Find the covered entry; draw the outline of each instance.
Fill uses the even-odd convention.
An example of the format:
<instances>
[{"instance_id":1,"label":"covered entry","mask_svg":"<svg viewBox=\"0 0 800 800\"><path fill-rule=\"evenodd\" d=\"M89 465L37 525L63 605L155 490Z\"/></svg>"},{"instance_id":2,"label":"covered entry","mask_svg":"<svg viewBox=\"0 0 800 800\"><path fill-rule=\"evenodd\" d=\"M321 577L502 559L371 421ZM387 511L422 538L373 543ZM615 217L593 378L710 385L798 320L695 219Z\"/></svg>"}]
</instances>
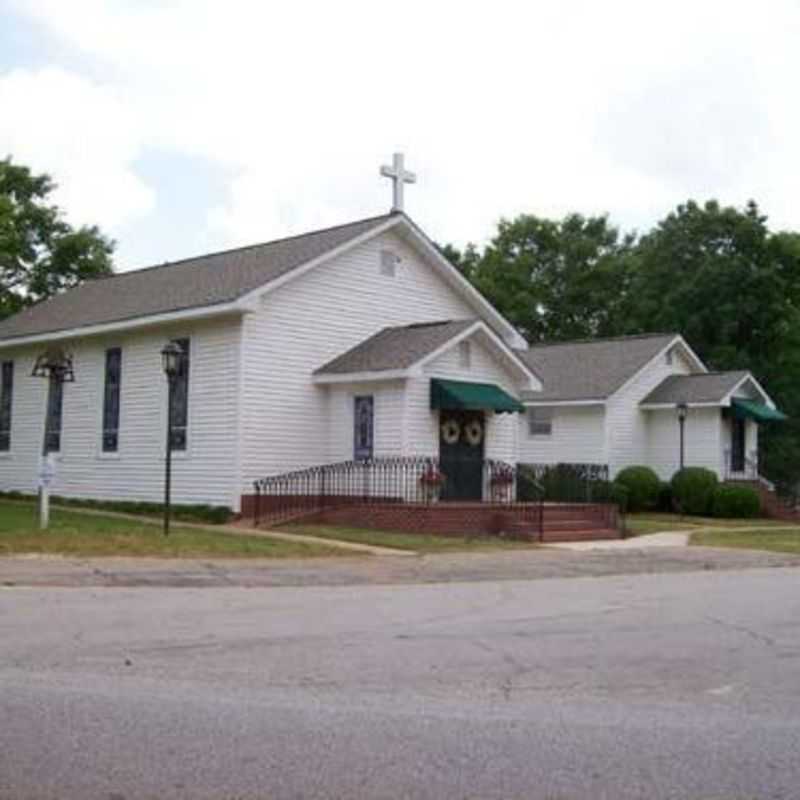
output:
<instances>
[{"instance_id":1,"label":"covered entry","mask_svg":"<svg viewBox=\"0 0 800 800\"><path fill-rule=\"evenodd\" d=\"M441 471L447 477L440 497L445 500L482 501L484 493L484 462L486 447L487 423L487 413L515 413L524 411L524 407L517 400L495 384L469 382L441 379L431 379L430 408L439 413L439 458Z\"/></svg>"}]
</instances>

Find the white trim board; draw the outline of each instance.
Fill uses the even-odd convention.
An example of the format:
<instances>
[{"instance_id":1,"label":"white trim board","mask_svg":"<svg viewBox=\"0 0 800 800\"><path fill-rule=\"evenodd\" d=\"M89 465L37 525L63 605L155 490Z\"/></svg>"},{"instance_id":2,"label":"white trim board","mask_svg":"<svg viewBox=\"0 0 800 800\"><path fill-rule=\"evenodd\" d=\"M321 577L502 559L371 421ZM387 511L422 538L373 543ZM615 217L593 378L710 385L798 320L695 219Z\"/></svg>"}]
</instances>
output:
<instances>
[{"instance_id":1,"label":"white trim board","mask_svg":"<svg viewBox=\"0 0 800 800\"><path fill-rule=\"evenodd\" d=\"M44 342L81 338L166 324L228 315L235 316L250 312L249 308L243 307L238 300L237 302L191 308L183 310L113 322L84 326L45 333L0 340L0 349L6 349Z\"/></svg>"}]
</instances>

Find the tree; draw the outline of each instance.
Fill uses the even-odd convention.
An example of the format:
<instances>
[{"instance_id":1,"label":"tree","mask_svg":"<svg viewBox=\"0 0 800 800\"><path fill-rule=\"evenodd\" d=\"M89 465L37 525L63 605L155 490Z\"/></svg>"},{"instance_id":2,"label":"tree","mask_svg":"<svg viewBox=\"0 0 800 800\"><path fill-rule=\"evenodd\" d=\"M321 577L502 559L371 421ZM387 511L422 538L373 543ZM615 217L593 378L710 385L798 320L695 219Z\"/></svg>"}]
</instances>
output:
<instances>
[{"instance_id":1,"label":"tree","mask_svg":"<svg viewBox=\"0 0 800 800\"><path fill-rule=\"evenodd\" d=\"M10 157L0 161L0 319L26 306L92 278L111 273L114 243L102 235L95 226L74 228L65 221L59 208L46 202L55 186L48 174L35 175L26 167L12 163Z\"/></svg>"},{"instance_id":2,"label":"tree","mask_svg":"<svg viewBox=\"0 0 800 800\"><path fill-rule=\"evenodd\" d=\"M451 244L440 245L436 242L435 245L441 254L470 281L479 259L479 255L475 245L469 243L463 251Z\"/></svg>"},{"instance_id":3,"label":"tree","mask_svg":"<svg viewBox=\"0 0 800 800\"><path fill-rule=\"evenodd\" d=\"M718 369L751 368L757 371L775 359L795 325L800 293L800 262L795 237L771 234L756 204L752 202L742 211L710 201L702 207L691 201L679 206L638 242L635 254L636 264L621 323L630 332L653 331L681 331L702 358Z\"/></svg>"},{"instance_id":4,"label":"tree","mask_svg":"<svg viewBox=\"0 0 800 800\"><path fill-rule=\"evenodd\" d=\"M579 214L570 214L561 221L553 221L530 215L522 215L511 221L501 220L496 235L481 254L472 247L457 265L482 293L531 341L550 341L606 335L616 331L617 310L626 295L628 279L628 258L633 240L631 236L621 237L604 216L587 218Z\"/></svg>"}]
</instances>

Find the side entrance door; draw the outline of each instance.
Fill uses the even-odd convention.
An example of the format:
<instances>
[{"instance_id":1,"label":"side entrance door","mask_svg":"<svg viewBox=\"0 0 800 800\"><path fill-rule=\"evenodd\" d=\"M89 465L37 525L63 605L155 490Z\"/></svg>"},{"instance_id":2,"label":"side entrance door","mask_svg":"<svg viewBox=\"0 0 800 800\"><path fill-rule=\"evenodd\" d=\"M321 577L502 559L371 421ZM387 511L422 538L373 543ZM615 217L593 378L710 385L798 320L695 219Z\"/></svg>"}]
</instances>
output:
<instances>
[{"instance_id":1,"label":"side entrance door","mask_svg":"<svg viewBox=\"0 0 800 800\"><path fill-rule=\"evenodd\" d=\"M442 500L480 501L482 497L483 481L483 462L485 431L485 418L482 411L451 411L441 410L440 415L440 469L447 478L441 493Z\"/></svg>"}]
</instances>

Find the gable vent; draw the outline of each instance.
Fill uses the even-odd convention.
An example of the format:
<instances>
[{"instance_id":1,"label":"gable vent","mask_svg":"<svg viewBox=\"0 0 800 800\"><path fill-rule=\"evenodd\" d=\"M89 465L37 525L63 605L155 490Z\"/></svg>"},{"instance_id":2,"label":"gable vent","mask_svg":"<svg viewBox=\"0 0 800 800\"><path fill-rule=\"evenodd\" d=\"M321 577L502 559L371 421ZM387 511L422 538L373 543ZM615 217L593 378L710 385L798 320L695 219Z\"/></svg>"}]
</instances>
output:
<instances>
[{"instance_id":1,"label":"gable vent","mask_svg":"<svg viewBox=\"0 0 800 800\"><path fill-rule=\"evenodd\" d=\"M401 260L399 256L391 250L384 249L380 251L380 271L382 275L393 277L396 275L397 266Z\"/></svg>"}]
</instances>

